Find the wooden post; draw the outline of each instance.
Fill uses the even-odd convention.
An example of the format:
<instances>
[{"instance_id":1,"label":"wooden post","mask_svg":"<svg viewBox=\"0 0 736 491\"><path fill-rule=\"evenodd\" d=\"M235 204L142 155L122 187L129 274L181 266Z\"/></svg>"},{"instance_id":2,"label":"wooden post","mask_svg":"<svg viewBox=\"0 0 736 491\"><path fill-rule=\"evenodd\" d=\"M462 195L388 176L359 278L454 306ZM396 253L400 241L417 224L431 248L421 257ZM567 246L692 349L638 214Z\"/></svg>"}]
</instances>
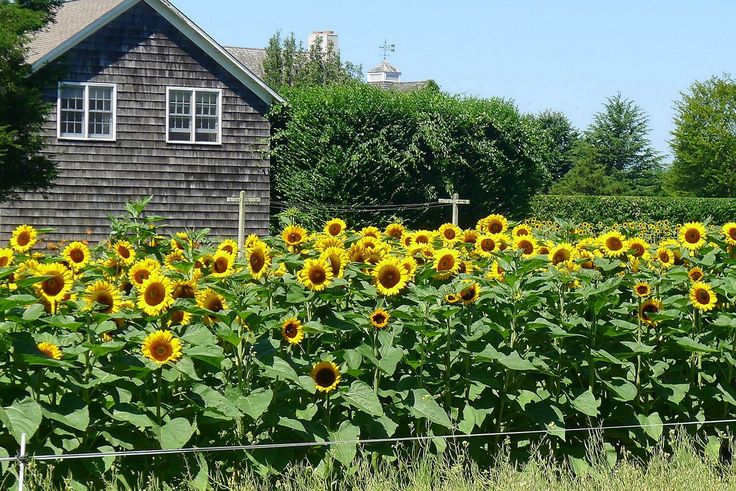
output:
<instances>
[{"instance_id":1,"label":"wooden post","mask_svg":"<svg viewBox=\"0 0 736 491\"><path fill-rule=\"evenodd\" d=\"M452 204L452 223L457 226L459 223L459 205L465 205L470 204L470 201L466 199L459 199L459 193L454 193L450 199L442 199L442 198L437 201L440 203L448 203Z\"/></svg>"},{"instance_id":2,"label":"wooden post","mask_svg":"<svg viewBox=\"0 0 736 491\"><path fill-rule=\"evenodd\" d=\"M246 191L240 190L238 197L228 197L226 202L238 202L239 206L238 221L238 234L237 239L238 253L238 257L242 257L243 253L245 231L246 209L245 211L246 204L259 204L264 201L268 204L268 197L264 200L258 197L246 197Z\"/></svg>"},{"instance_id":3,"label":"wooden post","mask_svg":"<svg viewBox=\"0 0 736 491\"><path fill-rule=\"evenodd\" d=\"M19 459L18 484L18 491L23 491L24 487L24 477L26 464L25 460L26 448L26 433L22 433L21 436L20 448Z\"/></svg>"}]
</instances>

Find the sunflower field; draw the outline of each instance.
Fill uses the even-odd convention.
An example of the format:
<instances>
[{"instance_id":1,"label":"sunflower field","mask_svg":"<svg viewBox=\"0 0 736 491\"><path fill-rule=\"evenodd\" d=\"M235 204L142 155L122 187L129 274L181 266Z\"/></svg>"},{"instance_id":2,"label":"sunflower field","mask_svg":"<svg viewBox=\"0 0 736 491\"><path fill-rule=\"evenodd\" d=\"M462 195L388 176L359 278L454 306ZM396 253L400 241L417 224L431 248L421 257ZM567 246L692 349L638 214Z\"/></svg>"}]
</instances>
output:
<instances>
[{"instance_id":1,"label":"sunflower field","mask_svg":"<svg viewBox=\"0 0 736 491\"><path fill-rule=\"evenodd\" d=\"M447 223L434 230L408 230L398 223L352 230L338 217L314 232L292 223L276 237L248 236L241 252L233 240L211 241L203 231L160 236L153 224L118 228L109 242L93 247L75 240L58 248L41 247L39 231L29 226L18 227L0 253L0 455L15 455L23 432L29 436L29 453L38 455L99 451L386 438L542 430L536 435L466 439L467 450L479 464L489 462L500 445L509 445L513 457L523 459L535 450L585 466L587 433L569 429L602 425L634 425L604 433L606 451L613 462L623 452L645 459L663 435L662 423L716 420L735 416L736 313L736 225L684 224L674 235L656 244L614 229L592 237L577 230L544 231L491 214L466 231ZM215 454L219 467L233 470L245 460L262 474L277 473L290 463L307 460L318 471L349 471L357 452L391 460L396 448L390 443L364 445L344 443L333 446L286 448ZM86 483L116 469L119 476L162 461L144 458L134 467L108 457L87 461L59 461L54 472ZM706 434L705 445L716 451L729 433L727 426L688 426ZM430 438L433 451L444 452L448 441ZM157 472L178 472L174 467L158 465ZM206 469L207 458L191 464Z\"/></svg>"}]
</instances>

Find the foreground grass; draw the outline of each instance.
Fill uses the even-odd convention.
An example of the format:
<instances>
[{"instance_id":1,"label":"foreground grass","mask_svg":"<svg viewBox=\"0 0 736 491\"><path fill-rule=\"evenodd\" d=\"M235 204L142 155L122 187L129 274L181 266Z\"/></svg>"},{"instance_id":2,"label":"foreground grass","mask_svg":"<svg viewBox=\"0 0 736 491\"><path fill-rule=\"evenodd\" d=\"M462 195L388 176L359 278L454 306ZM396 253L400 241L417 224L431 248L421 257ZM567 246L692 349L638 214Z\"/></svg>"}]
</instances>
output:
<instances>
[{"instance_id":1,"label":"foreground grass","mask_svg":"<svg viewBox=\"0 0 736 491\"><path fill-rule=\"evenodd\" d=\"M454 457L430 455L416 459L400 458L395 462L373 466L367 458L360 459L349 476L321 476L311 467L302 464L292 466L276 479L263 478L246 469L233 476L215 470L205 482L194 483L186 478L179 482L164 482L152 475L140 475L134 489L145 491L168 491L190 489L253 491L276 489L287 491L348 490L383 491L404 490L436 490L459 491L484 489L519 490L620 490L624 491L647 490L719 490L736 489L736 463L725 464L704 456L690 439L678 437L669 451L655 450L647 465L631 460L622 460L612 469L603 458L596 458L594 453L588 456L594 463L583 473L575 473L567 463L554 462L538 457L521 466L513 464L502 454L491 468L480 468L462 457L462 452ZM53 486L45 476L39 465L31 469L27 489L46 491L74 489L69 483ZM102 489L118 491L119 487L112 482Z\"/></svg>"}]
</instances>

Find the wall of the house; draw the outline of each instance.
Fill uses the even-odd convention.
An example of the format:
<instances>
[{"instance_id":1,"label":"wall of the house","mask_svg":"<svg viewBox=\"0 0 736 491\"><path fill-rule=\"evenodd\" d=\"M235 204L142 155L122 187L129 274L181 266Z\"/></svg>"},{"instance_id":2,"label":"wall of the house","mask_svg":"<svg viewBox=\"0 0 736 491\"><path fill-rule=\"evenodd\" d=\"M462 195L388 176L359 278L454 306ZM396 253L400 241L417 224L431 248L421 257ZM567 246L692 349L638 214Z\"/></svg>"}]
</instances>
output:
<instances>
[{"instance_id":1,"label":"wall of the house","mask_svg":"<svg viewBox=\"0 0 736 491\"><path fill-rule=\"evenodd\" d=\"M154 195L148 212L166 217L170 231L209 227L215 236L234 236L237 231L237 204L227 203L226 198L246 189L250 197L269 197L269 162L267 154L270 126L264 115L269 109L259 98L213 61L145 3L140 3L74 48L61 60L65 81L117 83L117 138L115 142L57 140L56 110L52 111L44 127L48 143L47 152L58 164L60 174L55 187L44 196L40 193L25 194L21 201L0 207L0 241L5 242L16 225L26 223L39 227L54 227L57 231L47 236L51 241L85 238L95 241L105 239L109 233L107 214L122 214L126 201L143 196ZM166 144L166 86L223 89L222 145ZM247 233L267 232L269 213L267 205L248 205ZM49 87L45 97L56 105L57 87Z\"/></svg>"}]
</instances>

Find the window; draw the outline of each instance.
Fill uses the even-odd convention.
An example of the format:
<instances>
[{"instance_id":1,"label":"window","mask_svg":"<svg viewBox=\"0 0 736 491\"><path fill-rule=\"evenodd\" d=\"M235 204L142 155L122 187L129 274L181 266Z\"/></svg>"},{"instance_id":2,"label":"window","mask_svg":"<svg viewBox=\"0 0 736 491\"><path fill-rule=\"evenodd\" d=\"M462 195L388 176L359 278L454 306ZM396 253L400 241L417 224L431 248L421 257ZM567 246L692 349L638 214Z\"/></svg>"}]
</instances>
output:
<instances>
[{"instance_id":1,"label":"window","mask_svg":"<svg viewBox=\"0 0 736 491\"><path fill-rule=\"evenodd\" d=\"M58 98L58 137L65 139L115 140L115 123L116 89L115 85L84 83L63 83L59 85Z\"/></svg>"},{"instance_id":2,"label":"window","mask_svg":"<svg viewBox=\"0 0 736 491\"><path fill-rule=\"evenodd\" d=\"M221 108L221 90L212 90L177 88L167 88L167 143L187 143L220 144Z\"/></svg>"}]
</instances>

